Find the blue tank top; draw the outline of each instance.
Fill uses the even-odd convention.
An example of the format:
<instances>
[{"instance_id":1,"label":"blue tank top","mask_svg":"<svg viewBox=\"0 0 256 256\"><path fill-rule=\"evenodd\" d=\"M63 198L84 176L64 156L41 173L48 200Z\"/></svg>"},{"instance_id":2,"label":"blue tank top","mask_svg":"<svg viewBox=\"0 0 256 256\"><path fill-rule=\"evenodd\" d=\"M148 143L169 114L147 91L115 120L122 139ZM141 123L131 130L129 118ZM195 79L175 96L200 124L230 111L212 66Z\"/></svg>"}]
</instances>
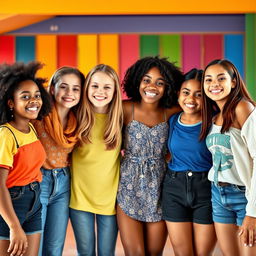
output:
<instances>
[{"instance_id":1,"label":"blue tank top","mask_svg":"<svg viewBox=\"0 0 256 256\"><path fill-rule=\"evenodd\" d=\"M168 164L168 168L174 171L185 171L189 170L202 172L207 171L212 167L212 158L211 154L206 145L205 140L199 142L199 138L201 126L201 122L191 125L181 124L180 119L181 113L173 115L169 120L170 129L168 141L168 148L172 156L170 161Z\"/></svg>"}]
</instances>

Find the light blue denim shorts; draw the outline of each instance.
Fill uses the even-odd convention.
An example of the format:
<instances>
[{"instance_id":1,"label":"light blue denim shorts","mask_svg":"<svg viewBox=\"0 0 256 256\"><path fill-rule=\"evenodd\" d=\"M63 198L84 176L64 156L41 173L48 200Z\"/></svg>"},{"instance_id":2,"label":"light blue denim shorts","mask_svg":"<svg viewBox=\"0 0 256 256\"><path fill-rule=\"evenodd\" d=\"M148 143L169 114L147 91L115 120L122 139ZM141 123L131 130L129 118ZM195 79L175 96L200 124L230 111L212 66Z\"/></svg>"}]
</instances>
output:
<instances>
[{"instance_id":1,"label":"light blue denim shorts","mask_svg":"<svg viewBox=\"0 0 256 256\"><path fill-rule=\"evenodd\" d=\"M241 226L246 213L247 200L245 196L245 186L240 186L232 184L227 185L223 186L216 185L212 182L212 199L213 217L213 221L218 223L231 224L236 224L237 226Z\"/></svg>"}]
</instances>

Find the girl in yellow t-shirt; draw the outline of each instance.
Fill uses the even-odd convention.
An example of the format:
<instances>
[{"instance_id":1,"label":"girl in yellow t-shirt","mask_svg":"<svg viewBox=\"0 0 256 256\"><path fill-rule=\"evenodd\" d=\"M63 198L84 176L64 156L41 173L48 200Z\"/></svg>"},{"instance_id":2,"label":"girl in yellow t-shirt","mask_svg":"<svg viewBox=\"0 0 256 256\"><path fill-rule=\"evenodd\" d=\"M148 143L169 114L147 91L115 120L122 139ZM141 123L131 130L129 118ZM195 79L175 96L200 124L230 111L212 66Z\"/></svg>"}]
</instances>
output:
<instances>
[{"instance_id":1,"label":"girl in yellow t-shirt","mask_svg":"<svg viewBox=\"0 0 256 256\"><path fill-rule=\"evenodd\" d=\"M87 75L82 96L82 103L78 109L78 136L80 144L73 152L72 156L71 175L71 185L70 216L76 240L78 255L95 255L95 222L97 229L97 249L98 255L114 255L117 233L116 211L115 208L117 191L119 179L121 133L123 118L120 85L118 77L116 73L110 66L101 64L93 68Z\"/></svg>"},{"instance_id":2,"label":"girl in yellow t-shirt","mask_svg":"<svg viewBox=\"0 0 256 256\"><path fill-rule=\"evenodd\" d=\"M36 72L43 66L38 62L32 62L27 64L21 63L16 63L12 65L1 65L0 68L0 169L0 256L15 255L37 255L40 241L40 234L42 229L41 220L41 204L39 199L40 191L40 187L39 183L42 179L40 168L44 161L46 156L44 149L39 140L33 126L30 121L34 119L40 119L49 113L51 105L49 96L43 86L44 80L35 76Z\"/></svg>"}]
</instances>

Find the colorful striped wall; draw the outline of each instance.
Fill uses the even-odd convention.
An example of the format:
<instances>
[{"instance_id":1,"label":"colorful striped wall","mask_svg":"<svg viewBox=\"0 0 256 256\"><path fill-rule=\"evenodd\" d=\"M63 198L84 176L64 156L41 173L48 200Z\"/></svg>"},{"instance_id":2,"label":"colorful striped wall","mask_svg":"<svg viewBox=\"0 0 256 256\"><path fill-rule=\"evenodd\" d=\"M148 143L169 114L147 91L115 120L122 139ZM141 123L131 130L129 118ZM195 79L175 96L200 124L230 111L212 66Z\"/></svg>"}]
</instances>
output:
<instances>
[{"instance_id":1,"label":"colorful striped wall","mask_svg":"<svg viewBox=\"0 0 256 256\"><path fill-rule=\"evenodd\" d=\"M27 62L33 60L38 60L46 64L42 74L49 78L56 68L66 65L75 66L79 67L83 72L87 73L92 67L98 63L105 63L110 65L123 77L125 70L140 57L160 55L162 57L167 57L171 61L176 62L179 67L185 72L194 67L203 68L210 61L217 58L227 58L235 63L243 76L244 74L244 34L196 34L132 35L104 34L95 35L48 35L26 36L0 36L0 63L5 62L22 61Z\"/></svg>"}]
</instances>

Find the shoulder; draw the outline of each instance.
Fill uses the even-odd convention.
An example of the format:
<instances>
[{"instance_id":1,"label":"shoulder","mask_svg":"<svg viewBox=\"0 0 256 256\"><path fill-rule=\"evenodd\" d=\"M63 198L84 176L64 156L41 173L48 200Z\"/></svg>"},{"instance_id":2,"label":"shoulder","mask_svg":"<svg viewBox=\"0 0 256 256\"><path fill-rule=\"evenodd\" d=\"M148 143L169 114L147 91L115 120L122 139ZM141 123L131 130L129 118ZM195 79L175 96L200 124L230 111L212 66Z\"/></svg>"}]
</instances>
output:
<instances>
[{"instance_id":1,"label":"shoulder","mask_svg":"<svg viewBox=\"0 0 256 256\"><path fill-rule=\"evenodd\" d=\"M182 109L178 106L174 106L171 108L166 108L165 111L167 119L167 120L173 115L182 111Z\"/></svg>"},{"instance_id":2,"label":"shoulder","mask_svg":"<svg viewBox=\"0 0 256 256\"><path fill-rule=\"evenodd\" d=\"M247 101L241 100L236 107L235 111L236 117L236 119L240 127L240 129L243 125L255 108L255 106L253 106L253 104Z\"/></svg>"}]
</instances>

